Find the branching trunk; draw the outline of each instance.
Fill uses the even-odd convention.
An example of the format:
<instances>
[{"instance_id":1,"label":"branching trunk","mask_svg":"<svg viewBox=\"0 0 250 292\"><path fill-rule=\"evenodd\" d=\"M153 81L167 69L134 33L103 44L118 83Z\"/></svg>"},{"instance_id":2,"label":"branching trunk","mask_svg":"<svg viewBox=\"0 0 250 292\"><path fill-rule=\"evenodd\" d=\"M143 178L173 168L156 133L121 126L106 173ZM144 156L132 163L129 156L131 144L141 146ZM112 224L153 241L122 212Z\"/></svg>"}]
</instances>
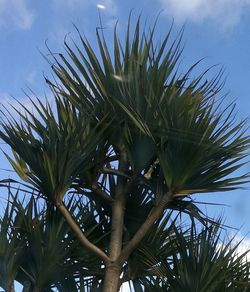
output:
<instances>
[{"instance_id":1,"label":"branching trunk","mask_svg":"<svg viewBox=\"0 0 250 292\"><path fill-rule=\"evenodd\" d=\"M106 266L105 275L104 284L102 288L102 292L118 292L118 291L120 287L120 280L121 270L121 266L117 265L111 265L113 264Z\"/></svg>"},{"instance_id":2,"label":"branching trunk","mask_svg":"<svg viewBox=\"0 0 250 292\"><path fill-rule=\"evenodd\" d=\"M153 207L147 218L130 241L126 245L122 250L124 223L124 217L126 202L126 198L129 192L130 186L132 182L124 175L117 176L117 181L115 197L112 203L111 232L109 248L109 255L106 255L105 252L100 249L88 240L62 202L56 202L56 206L61 212L69 225L76 234L83 245L101 258L105 264L105 272L102 290L104 292L118 292L121 282L120 277L123 265L130 255L136 248L140 242L153 225L155 221L159 219L167 205L167 203L172 199L171 192L164 195L157 206ZM119 167L118 169L120 173L126 173L128 170L128 162L126 152L121 151L119 159ZM39 290L34 290L34 292L39 292Z\"/></svg>"},{"instance_id":3,"label":"branching trunk","mask_svg":"<svg viewBox=\"0 0 250 292\"><path fill-rule=\"evenodd\" d=\"M172 197L172 193L170 192L164 195L157 206L153 207L144 223L141 226L137 231L133 237L126 245L123 249L118 260L118 261L123 262L125 262L133 251L134 251L144 237L153 225L154 224L156 220L158 220L164 211L168 203L171 201Z\"/></svg>"},{"instance_id":4,"label":"branching trunk","mask_svg":"<svg viewBox=\"0 0 250 292\"><path fill-rule=\"evenodd\" d=\"M122 245L124 221L124 216L126 200L126 196L128 191L127 186L127 178L123 176L119 176L117 179L117 185L116 189L115 200L112 207L112 212L111 233L109 249L109 257L111 260L110 264L106 265L105 275L104 279L103 292L117 292L119 288L121 270L122 268L122 263L118 263L117 260L121 253ZM128 168L127 156L125 151L121 151L120 155L119 164L119 171L125 173Z\"/></svg>"}]
</instances>

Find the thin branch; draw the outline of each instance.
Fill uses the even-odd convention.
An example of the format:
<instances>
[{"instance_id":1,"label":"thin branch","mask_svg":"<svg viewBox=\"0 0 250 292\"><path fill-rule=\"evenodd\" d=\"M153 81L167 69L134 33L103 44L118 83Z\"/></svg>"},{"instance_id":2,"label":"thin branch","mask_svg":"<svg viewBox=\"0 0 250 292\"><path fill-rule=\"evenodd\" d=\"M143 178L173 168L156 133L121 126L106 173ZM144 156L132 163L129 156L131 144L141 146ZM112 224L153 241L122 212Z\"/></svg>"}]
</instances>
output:
<instances>
[{"instance_id":1,"label":"thin branch","mask_svg":"<svg viewBox=\"0 0 250 292\"><path fill-rule=\"evenodd\" d=\"M97 185L99 184L93 184L91 188L97 195L108 203L111 204L114 202L114 199L106 192Z\"/></svg>"},{"instance_id":2,"label":"thin branch","mask_svg":"<svg viewBox=\"0 0 250 292\"><path fill-rule=\"evenodd\" d=\"M110 258L99 248L95 245L89 241L74 219L68 210L62 202L56 202L56 206L62 214L72 230L73 230L78 238L82 244L84 246L91 251L101 258L105 263L109 263L110 262Z\"/></svg>"},{"instance_id":3,"label":"thin branch","mask_svg":"<svg viewBox=\"0 0 250 292\"><path fill-rule=\"evenodd\" d=\"M137 231L131 240L126 244L117 260L118 262L123 263L130 255L135 249L153 225L156 220L158 220L166 207L167 204L171 201L172 197L172 193L168 192L162 198L158 205L154 206L151 210L146 220L145 221Z\"/></svg>"},{"instance_id":4,"label":"thin branch","mask_svg":"<svg viewBox=\"0 0 250 292\"><path fill-rule=\"evenodd\" d=\"M105 164L115 161L116 161L120 158L116 155L112 155L114 156L110 156L104 159L103 162Z\"/></svg>"},{"instance_id":5,"label":"thin branch","mask_svg":"<svg viewBox=\"0 0 250 292\"><path fill-rule=\"evenodd\" d=\"M132 177L127 174L123 172L118 170L118 169L109 168L107 167L103 167L101 171L102 172L108 174L113 174L119 176L125 177L130 179Z\"/></svg>"},{"instance_id":6,"label":"thin branch","mask_svg":"<svg viewBox=\"0 0 250 292\"><path fill-rule=\"evenodd\" d=\"M78 184L74 184L73 183L72 188L74 188L78 194L82 194L88 197L89 197L89 195L85 190L84 192L84 188L88 189L95 193L98 197L100 199L105 203L111 205L114 201L114 199L105 191L98 186L98 181L96 180L91 186L87 185L86 186ZM93 197L92 198L93 200Z\"/></svg>"}]
</instances>

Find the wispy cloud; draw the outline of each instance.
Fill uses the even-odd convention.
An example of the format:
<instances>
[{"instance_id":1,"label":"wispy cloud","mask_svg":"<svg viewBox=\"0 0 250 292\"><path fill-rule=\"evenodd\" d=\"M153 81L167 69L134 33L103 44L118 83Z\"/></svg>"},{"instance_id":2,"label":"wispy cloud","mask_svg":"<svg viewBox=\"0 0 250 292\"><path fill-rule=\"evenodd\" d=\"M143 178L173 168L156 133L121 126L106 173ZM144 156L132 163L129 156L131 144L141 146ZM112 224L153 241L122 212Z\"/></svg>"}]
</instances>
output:
<instances>
[{"instance_id":1,"label":"wispy cloud","mask_svg":"<svg viewBox=\"0 0 250 292\"><path fill-rule=\"evenodd\" d=\"M28 6L27 0L0 0L0 28L16 30L25 30L30 29L33 23L34 17L33 13L32 12Z\"/></svg>"},{"instance_id":2,"label":"wispy cloud","mask_svg":"<svg viewBox=\"0 0 250 292\"><path fill-rule=\"evenodd\" d=\"M190 0L159 0L165 12L170 15L173 16L176 21L184 23L186 20L192 22L197 23L206 22L212 24L219 25L219 28L224 30L231 29L235 26L240 22L241 17L245 12L248 8L250 11L250 0Z\"/></svg>"},{"instance_id":3,"label":"wispy cloud","mask_svg":"<svg viewBox=\"0 0 250 292\"><path fill-rule=\"evenodd\" d=\"M238 254L242 254L250 251L250 239L249 237L245 237L240 233L239 233L235 236L231 236L235 239L233 240L235 244L239 244L239 246L237 248L237 252ZM247 255L247 259L249 260L249 254L250 256L249 252Z\"/></svg>"}]
</instances>

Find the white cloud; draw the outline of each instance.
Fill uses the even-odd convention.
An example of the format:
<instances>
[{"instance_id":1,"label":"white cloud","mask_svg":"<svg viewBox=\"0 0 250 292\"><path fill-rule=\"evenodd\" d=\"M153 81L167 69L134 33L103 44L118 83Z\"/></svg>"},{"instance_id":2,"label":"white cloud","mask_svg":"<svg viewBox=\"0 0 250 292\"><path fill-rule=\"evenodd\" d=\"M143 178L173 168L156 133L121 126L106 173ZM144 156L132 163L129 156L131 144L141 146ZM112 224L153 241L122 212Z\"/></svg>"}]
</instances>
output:
<instances>
[{"instance_id":1,"label":"white cloud","mask_svg":"<svg viewBox=\"0 0 250 292\"><path fill-rule=\"evenodd\" d=\"M160 0L162 7L167 14L173 16L176 21L183 23L187 20L188 21L199 23L200 22L207 22L211 24L219 25L219 29L231 29L240 22L241 17L246 10L246 9L250 9L250 0L190 0Z\"/></svg>"},{"instance_id":2,"label":"white cloud","mask_svg":"<svg viewBox=\"0 0 250 292\"><path fill-rule=\"evenodd\" d=\"M233 242L236 244L240 243L239 244L237 248L237 252L240 254L244 254L242 253L248 252L247 257L249 261L249 259L250 253L247 251L250 251L250 239L249 237L245 237L241 234L240 233L238 234L234 237L233 238Z\"/></svg>"},{"instance_id":3,"label":"white cloud","mask_svg":"<svg viewBox=\"0 0 250 292\"><path fill-rule=\"evenodd\" d=\"M238 256L239 254L239 256L243 254L245 255L245 258L248 262L250 258L250 237L244 236L240 232L234 233L236 232L230 232L227 237L227 240L221 243L220 241L218 244L218 249L226 246L226 244L230 243L230 248L232 248L236 247L235 251Z\"/></svg>"},{"instance_id":4,"label":"white cloud","mask_svg":"<svg viewBox=\"0 0 250 292\"><path fill-rule=\"evenodd\" d=\"M27 0L0 0L0 28L8 29L12 29L25 30L31 28L32 24L33 24L34 16L32 12L28 7L27 2Z\"/></svg>"}]
</instances>

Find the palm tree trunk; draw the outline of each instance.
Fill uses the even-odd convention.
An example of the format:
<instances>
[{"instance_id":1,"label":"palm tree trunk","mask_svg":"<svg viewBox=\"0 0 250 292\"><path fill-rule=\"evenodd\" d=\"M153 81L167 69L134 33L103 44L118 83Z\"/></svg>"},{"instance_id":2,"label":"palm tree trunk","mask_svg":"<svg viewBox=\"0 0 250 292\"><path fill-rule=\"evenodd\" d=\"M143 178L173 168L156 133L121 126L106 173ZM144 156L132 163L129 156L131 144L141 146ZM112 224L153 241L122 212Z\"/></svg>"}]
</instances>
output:
<instances>
[{"instance_id":1,"label":"palm tree trunk","mask_svg":"<svg viewBox=\"0 0 250 292\"><path fill-rule=\"evenodd\" d=\"M40 292L40 288L36 286L33 287L33 292Z\"/></svg>"},{"instance_id":2,"label":"palm tree trunk","mask_svg":"<svg viewBox=\"0 0 250 292\"><path fill-rule=\"evenodd\" d=\"M110 240L109 251L110 263L106 264L104 281L103 288L102 292L118 292L120 284L120 278L122 267L123 262L117 260L121 253L122 247L122 243L124 223L124 217L126 201L126 197L128 190L127 179L122 176L118 176L117 181L115 200L112 206L112 212L111 235ZM128 168L128 160L126 151L121 149L120 153L120 157L118 170L122 172L126 172Z\"/></svg>"},{"instance_id":3,"label":"palm tree trunk","mask_svg":"<svg viewBox=\"0 0 250 292\"><path fill-rule=\"evenodd\" d=\"M111 265L107 267L106 268L103 287L102 289L102 292L118 292L118 291L120 287L120 280L121 268L117 266Z\"/></svg>"},{"instance_id":4,"label":"palm tree trunk","mask_svg":"<svg viewBox=\"0 0 250 292\"><path fill-rule=\"evenodd\" d=\"M6 290L6 292L15 292L14 281L12 281L8 286Z\"/></svg>"}]
</instances>

